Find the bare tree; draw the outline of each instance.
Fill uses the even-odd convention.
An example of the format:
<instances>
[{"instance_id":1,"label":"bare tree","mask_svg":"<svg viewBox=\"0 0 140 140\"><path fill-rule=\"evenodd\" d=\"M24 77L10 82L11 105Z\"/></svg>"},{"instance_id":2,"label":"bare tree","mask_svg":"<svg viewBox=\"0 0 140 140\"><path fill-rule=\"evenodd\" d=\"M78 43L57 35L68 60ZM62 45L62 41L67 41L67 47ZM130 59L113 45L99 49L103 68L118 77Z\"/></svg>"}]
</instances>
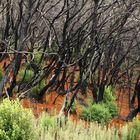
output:
<instances>
[{"instance_id":1,"label":"bare tree","mask_svg":"<svg viewBox=\"0 0 140 140\"><path fill-rule=\"evenodd\" d=\"M42 99L45 94L51 91L57 91L61 95L66 95L66 103L70 92L73 96L67 110L69 111L79 91L87 87L91 89L93 94L93 98L97 103L103 100L105 87L111 85L115 87L122 81L122 77L127 75L129 79L133 79L133 75L131 78L130 72L139 62L139 33L139 12L138 8L140 3L136 0L120 1L98 0L81 0L83 1L58 0L54 1L50 0L29 0L6 0L1 0L0 15L1 13L1 27L0 31L2 36L1 39L1 54L8 54L13 57L9 65L6 69L2 80L0 83L0 96L6 90L10 94L17 85L18 87L19 96L24 97L29 94L30 90L44 80L47 81L45 85L37 96ZM31 80L27 83L22 82L18 83L17 79L19 71L24 67L26 69L33 69L34 75ZM37 54L42 54L38 62L34 61ZM11 84L9 88L5 88L7 83ZM76 74L79 75L78 79L74 78ZM125 69L121 67L125 65ZM138 54L134 57L133 57L136 53Z\"/></svg>"}]
</instances>

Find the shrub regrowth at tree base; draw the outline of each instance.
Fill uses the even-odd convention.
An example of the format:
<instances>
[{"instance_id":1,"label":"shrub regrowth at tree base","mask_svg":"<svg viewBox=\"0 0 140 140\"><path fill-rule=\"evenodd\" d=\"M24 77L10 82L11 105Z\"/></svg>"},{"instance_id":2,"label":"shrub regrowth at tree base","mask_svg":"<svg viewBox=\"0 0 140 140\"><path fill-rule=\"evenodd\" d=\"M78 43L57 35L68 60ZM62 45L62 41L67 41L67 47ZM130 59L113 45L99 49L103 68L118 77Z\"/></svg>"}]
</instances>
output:
<instances>
[{"instance_id":1,"label":"shrub regrowth at tree base","mask_svg":"<svg viewBox=\"0 0 140 140\"><path fill-rule=\"evenodd\" d=\"M105 88L104 101L97 104L96 103L90 104L88 108L84 107L81 115L81 118L88 121L97 122L102 124L106 124L110 122L112 118L115 118L113 117L117 116L117 108L115 102L115 97L113 88L110 86Z\"/></svg>"}]
</instances>

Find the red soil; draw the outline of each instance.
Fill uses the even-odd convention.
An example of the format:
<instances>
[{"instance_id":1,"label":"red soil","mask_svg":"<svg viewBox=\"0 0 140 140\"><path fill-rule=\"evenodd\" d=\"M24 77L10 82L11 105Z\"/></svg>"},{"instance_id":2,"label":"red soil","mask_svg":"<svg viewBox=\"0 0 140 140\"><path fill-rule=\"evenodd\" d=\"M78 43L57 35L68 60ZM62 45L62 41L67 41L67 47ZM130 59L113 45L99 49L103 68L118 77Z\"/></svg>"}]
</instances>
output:
<instances>
[{"instance_id":1,"label":"red soil","mask_svg":"<svg viewBox=\"0 0 140 140\"><path fill-rule=\"evenodd\" d=\"M38 117L43 111L47 112L52 115L53 114L58 114L63 104L64 98L65 97L59 96L58 98L55 103L56 104L53 104L54 100L57 96L57 93L55 92L54 92L50 93L50 94L46 96L46 104L45 102L42 104L35 102L37 101L31 100L33 101L26 99L22 100L22 103L25 108L31 108L35 116ZM128 104L128 98L126 93L121 92L117 92L118 97L117 102L119 116L123 116L121 117L123 118L127 117L128 113L130 112ZM114 118L110 124L112 126L120 127L120 126L124 125L125 122L122 119L116 118L115 119ZM81 107L82 106L78 105L76 107L76 115L72 115L71 118L71 119L75 121L79 121L78 117L81 112Z\"/></svg>"},{"instance_id":2,"label":"red soil","mask_svg":"<svg viewBox=\"0 0 140 140\"><path fill-rule=\"evenodd\" d=\"M63 96L59 96L56 101L54 105L54 101L57 96L57 94L56 92L52 92L51 94L50 92L48 96L47 94L44 100L43 104L39 103L35 100L24 99L21 101L24 107L27 108L31 108L35 116L37 117L44 111L48 112L50 114L58 114L62 106L64 99L64 97ZM128 104L128 96L127 92L122 91L118 91L116 92L117 98L116 104L117 102L119 116L121 116L125 118L128 114L130 112ZM120 119L117 118L112 120L111 125L115 125L115 126L119 127L124 124L124 123L125 122ZM73 115L72 118L72 119L77 121L78 120L78 116L81 112L81 108L78 104L76 108L77 115ZM7 60L5 61L7 62L0 62L0 67L6 66L11 62Z\"/></svg>"}]
</instances>

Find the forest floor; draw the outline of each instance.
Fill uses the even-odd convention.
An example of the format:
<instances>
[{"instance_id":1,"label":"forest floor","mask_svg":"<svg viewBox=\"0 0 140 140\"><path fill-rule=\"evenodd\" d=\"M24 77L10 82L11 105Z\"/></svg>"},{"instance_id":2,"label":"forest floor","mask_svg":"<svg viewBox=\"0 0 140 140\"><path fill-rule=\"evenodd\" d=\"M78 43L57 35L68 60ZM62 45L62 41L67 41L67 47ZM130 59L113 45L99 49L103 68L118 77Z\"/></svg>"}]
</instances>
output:
<instances>
[{"instance_id":1,"label":"forest floor","mask_svg":"<svg viewBox=\"0 0 140 140\"><path fill-rule=\"evenodd\" d=\"M47 95L46 96L43 103L39 103L35 100L34 99L32 100L26 99L26 98L21 101L23 105L23 107L32 109L33 113L34 113L35 117L39 117L40 114L44 111L50 114L51 115L55 113L56 114L58 114L63 104L64 98L64 96L59 96L54 105L54 100L57 96L58 94L56 92L52 92ZM112 120L111 124L109 125L114 126L115 126L119 127L123 125L124 125L125 121L124 121L127 116L128 115L130 111L129 106L129 96L127 92L125 91L117 90L116 93L116 98L117 96L116 102L118 110L118 117ZM78 117L82 110L81 106L77 105L76 108L76 114L71 116L72 119L78 121L79 119ZM8 65L9 63L9 61L6 61L6 65L5 62L0 62L0 66Z\"/></svg>"},{"instance_id":2,"label":"forest floor","mask_svg":"<svg viewBox=\"0 0 140 140\"><path fill-rule=\"evenodd\" d=\"M42 103L43 104L35 102L37 101L27 99L23 99L22 102L23 106L26 108L31 108L35 116L38 117L43 111L47 112L52 115L53 113L58 114L63 104L64 98L63 96L59 96L54 105L54 103L53 103L55 98L57 97L57 93L55 92L53 92L46 96L46 102ZM118 91L115 93L117 94L117 98L116 102L118 110L118 117L114 118L110 124L112 126L120 127L120 126L124 125L125 121L125 119L129 113L130 112L129 105L128 96L126 92L122 92ZM82 110L82 109L78 104L76 107L76 114L72 115L71 114L71 119L78 121L79 119L78 117Z\"/></svg>"}]
</instances>

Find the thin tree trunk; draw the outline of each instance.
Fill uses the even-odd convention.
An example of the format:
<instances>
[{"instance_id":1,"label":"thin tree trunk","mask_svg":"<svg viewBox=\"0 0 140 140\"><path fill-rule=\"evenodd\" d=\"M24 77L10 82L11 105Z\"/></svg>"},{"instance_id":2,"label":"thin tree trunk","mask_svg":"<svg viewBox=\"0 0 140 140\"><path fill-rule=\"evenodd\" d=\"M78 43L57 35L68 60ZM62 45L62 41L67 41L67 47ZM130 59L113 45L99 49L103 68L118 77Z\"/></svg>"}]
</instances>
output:
<instances>
[{"instance_id":1,"label":"thin tree trunk","mask_svg":"<svg viewBox=\"0 0 140 140\"><path fill-rule=\"evenodd\" d=\"M103 100L104 93L105 87L104 83L103 85L102 83L99 87L98 100L98 102L104 101Z\"/></svg>"}]
</instances>

